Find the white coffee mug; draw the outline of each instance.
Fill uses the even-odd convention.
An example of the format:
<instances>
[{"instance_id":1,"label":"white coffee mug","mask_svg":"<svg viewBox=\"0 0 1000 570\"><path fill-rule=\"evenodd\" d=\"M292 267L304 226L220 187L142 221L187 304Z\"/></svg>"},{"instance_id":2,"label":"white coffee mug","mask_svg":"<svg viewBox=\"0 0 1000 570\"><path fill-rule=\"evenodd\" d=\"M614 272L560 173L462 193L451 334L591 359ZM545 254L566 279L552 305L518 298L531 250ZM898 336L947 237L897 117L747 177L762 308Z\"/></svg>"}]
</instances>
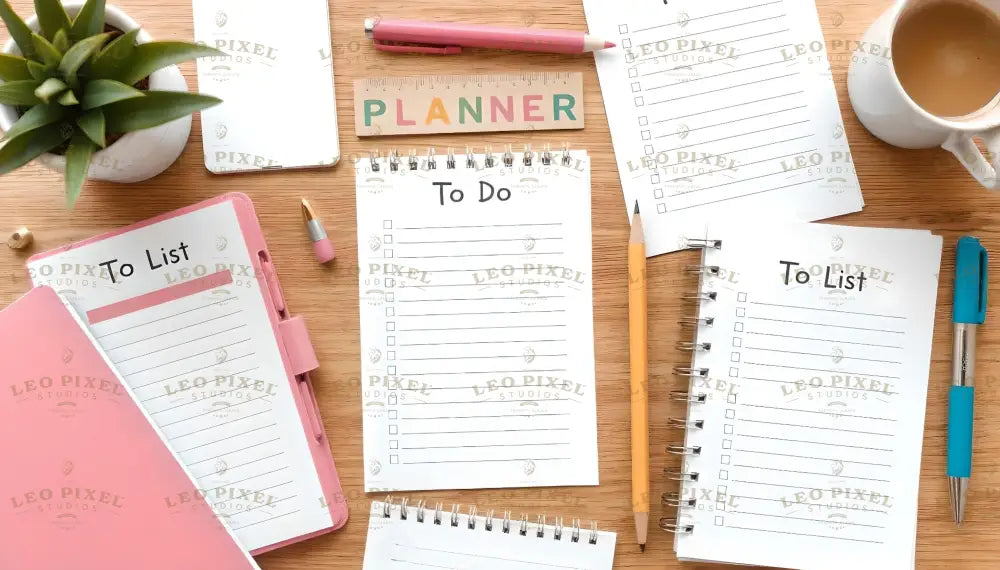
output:
<instances>
[{"instance_id":1,"label":"white coffee mug","mask_svg":"<svg viewBox=\"0 0 1000 570\"><path fill-rule=\"evenodd\" d=\"M940 146L953 153L978 181L990 190L1000 190L997 174L1000 162L1000 94L982 109L962 117L942 117L931 114L915 103L905 91L896 73L891 56L893 37L901 16L928 0L899 0L874 22L863 38L849 68L848 87L851 103L861 123L874 135L885 142L901 148L927 148ZM1000 0L969 0L976 2L1000 14ZM991 164L977 146L974 137L982 138L993 158ZM886 54L890 57L873 57L869 54ZM942 85L946 90L952 86Z\"/></svg>"}]
</instances>

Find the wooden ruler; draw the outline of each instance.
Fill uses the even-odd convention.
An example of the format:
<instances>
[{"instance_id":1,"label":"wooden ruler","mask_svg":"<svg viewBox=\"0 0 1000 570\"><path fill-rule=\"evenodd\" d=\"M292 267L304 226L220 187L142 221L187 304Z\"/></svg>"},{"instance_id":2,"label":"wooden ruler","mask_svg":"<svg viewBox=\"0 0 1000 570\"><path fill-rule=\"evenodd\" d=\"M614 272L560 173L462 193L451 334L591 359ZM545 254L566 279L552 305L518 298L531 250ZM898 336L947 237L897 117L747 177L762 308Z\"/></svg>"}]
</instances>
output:
<instances>
[{"instance_id":1,"label":"wooden ruler","mask_svg":"<svg viewBox=\"0 0 1000 570\"><path fill-rule=\"evenodd\" d=\"M354 81L356 136L500 131L584 129L583 82L580 72L538 72L483 75L446 75L369 78Z\"/></svg>"}]
</instances>

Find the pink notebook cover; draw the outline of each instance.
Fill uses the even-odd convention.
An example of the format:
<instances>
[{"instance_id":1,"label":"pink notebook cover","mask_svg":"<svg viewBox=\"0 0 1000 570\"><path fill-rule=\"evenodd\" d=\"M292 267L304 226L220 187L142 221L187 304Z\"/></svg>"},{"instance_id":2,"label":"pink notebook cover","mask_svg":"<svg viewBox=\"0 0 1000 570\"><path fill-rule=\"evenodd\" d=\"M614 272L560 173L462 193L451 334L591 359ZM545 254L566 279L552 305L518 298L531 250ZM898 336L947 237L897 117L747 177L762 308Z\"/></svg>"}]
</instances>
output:
<instances>
[{"instance_id":1,"label":"pink notebook cover","mask_svg":"<svg viewBox=\"0 0 1000 570\"><path fill-rule=\"evenodd\" d=\"M267 308L275 336L282 353L288 382L295 385L293 393L302 423L307 433L313 435L309 439L310 451L323 490L325 503L329 508L333 524L328 528L250 551L254 556L291 544L340 529L346 524L348 517L347 505L312 387L309 373L319 366L304 320L299 316L292 316L286 304L269 251L251 199L243 193L228 193L98 236L33 256L28 263L78 247L116 236L225 202L232 202L253 264L254 273L262 283L262 290L267 291L270 297ZM103 314L88 314L89 319L109 318ZM127 305L133 300L117 303L112 309Z\"/></svg>"},{"instance_id":2,"label":"pink notebook cover","mask_svg":"<svg viewBox=\"0 0 1000 570\"><path fill-rule=\"evenodd\" d=\"M258 567L222 524L141 410L137 407L78 322L52 289L40 286L0 313L0 457L3 465L0 469L0 569L9 570L61 570L65 568L171 570L183 568L250 569Z\"/></svg>"}]
</instances>

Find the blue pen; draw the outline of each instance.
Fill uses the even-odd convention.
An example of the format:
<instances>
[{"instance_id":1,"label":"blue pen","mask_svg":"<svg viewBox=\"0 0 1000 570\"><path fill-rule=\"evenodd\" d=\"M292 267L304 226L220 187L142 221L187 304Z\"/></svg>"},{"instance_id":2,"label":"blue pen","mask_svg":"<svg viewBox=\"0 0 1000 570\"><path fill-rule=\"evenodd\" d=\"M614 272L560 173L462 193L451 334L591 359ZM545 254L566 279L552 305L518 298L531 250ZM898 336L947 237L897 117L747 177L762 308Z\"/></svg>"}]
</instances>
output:
<instances>
[{"instance_id":1,"label":"blue pen","mask_svg":"<svg viewBox=\"0 0 1000 570\"><path fill-rule=\"evenodd\" d=\"M947 454L947 475L949 480L950 494L955 522L960 525L964 517L969 481L971 475L974 397L975 345L976 327L985 321L987 302L987 280L988 258L987 252L976 238L965 236L959 240L956 253L956 268L953 307L954 341L953 350L952 385L949 394L949 408Z\"/></svg>"}]
</instances>

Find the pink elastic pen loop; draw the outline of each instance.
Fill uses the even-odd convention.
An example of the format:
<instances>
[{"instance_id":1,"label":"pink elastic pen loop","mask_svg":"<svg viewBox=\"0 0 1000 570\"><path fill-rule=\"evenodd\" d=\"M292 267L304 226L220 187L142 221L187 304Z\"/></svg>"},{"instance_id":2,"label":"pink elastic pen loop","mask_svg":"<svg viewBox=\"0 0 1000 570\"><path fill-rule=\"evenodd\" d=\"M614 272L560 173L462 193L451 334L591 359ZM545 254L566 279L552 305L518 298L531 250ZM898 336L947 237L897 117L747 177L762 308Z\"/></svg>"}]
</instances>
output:
<instances>
[{"instance_id":1,"label":"pink elastic pen loop","mask_svg":"<svg viewBox=\"0 0 1000 570\"><path fill-rule=\"evenodd\" d=\"M373 43L376 50L397 53L414 53L444 55L452 55L461 53L462 48L457 46L441 46L419 45L411 45L385 42L380 40L374 40Z\"/></svg>"}]
</instances>

